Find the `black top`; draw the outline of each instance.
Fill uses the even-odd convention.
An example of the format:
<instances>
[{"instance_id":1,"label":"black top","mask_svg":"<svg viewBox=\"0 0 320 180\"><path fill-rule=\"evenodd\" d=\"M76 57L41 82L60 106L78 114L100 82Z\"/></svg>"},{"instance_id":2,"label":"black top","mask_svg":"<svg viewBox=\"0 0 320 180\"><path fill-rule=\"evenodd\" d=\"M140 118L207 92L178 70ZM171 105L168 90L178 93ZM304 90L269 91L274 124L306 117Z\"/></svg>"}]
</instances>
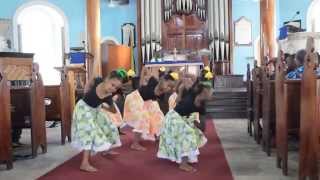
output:
<instances>
[{"instance_id":1,"label":"black top","mask_svg":"<svg viewBox=\"0 0 320 180\"><path fill-rule=\"evenodd\" d=\"M201 103L201 107L196 107L194 103L194 102L196 95L194 93L190 92L188 94L184 94L184 98L181 99L176 106L174 110L179 114L182 116L189 116L191 113L198 112L202 115L204 115L206 113L205 110L205 103L203 102Z\"/></svg>"},{"instance_id":2,"label":"black top","mask_svg":"<svg viewBox=\"0 0 320 180\"><path fill-rule=\"evenodd\" d=\"M193 92L192 88L188 89L184 88L182 92L181 99L182 99L189 94L192 94Z\"/></svg>"},{"instance_id":3,"label":"black top","mask_svg":"<svg viewBox=\"0 0 320 180\"><path fill-rule=\"evenodd\" d=\"M156 96L154 91L156 87L158 84L158 80L156 78L152 77L149 80L147 85L143 86L141 86L138 90L140 94L144 101L149 100L156 100L157 98L157 96Z\"/></svg>"},{"instance_id":4,"label":"black top","mask_svg":"<svg viewBox=\"0 0 320 180\"><path fill-rule=\"evenodd\" d=\"M90 89L84 96L83 99L86 103L87 104L92 107L95 108L102 104L102 103L106 103L110 106L113 106L113 102L112 97L111 95L106 97L102 99L99 98L96 93L96 88L99 84L103 82L103 79L100 77L94 79L94 84Z\"/></svg>"}]
</instances>

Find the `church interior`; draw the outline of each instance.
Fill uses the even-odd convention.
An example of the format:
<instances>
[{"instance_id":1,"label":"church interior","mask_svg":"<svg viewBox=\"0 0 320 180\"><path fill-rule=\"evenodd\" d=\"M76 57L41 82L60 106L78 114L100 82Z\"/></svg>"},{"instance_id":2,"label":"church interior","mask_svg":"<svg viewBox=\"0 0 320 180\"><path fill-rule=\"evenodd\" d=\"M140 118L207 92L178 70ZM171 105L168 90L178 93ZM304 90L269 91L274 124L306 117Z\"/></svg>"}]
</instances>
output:
<instances>
[{"instance_id":1,"label":"church interior","mask_svg":"<svg viewBox=\"0 0 320 180\"><path fill-rule=\"evenodd\" d=\"M126 180L135 179L174 180L178 179L225 180L319 180L320 138L320 39L320 0L9 0L1 0L0 11L0 180L67 179L99 179ZM161 113L161 122L166 124L174 112L180 114L186 126L206 137L206 144L194 150L198 159L183 166L185 154L180 160L163 160L159 154L165 142L166 126L162 124L159 136L153 141L141 140L134 147L138 130L125 120L133 117L134 113L143 114L141 120L148 117L152 120L158 116L147 102L155 103ZM77 130L80 126L77 113L86 102L98 119L100 112L88 104L95 98L90 93L110 107L117 107L121 124L104 125L115 127L122 145L113 149L118 153L103 155L100 151L89 151L90 164L96 167L83 166L88 149L75 148L73 143L78 141ZM209 84L202 85L212 90L200 104L204 111L192 110L198 114L191 126L188 121L191 115L186 117L177 111L179 106L185 111L190 110L186 95L175 101L172 110L170 102L171 94L180 92L179 88L190 75L200 84L203 76ZM120 87L108 93L108 101L100 95L99 87L106 88L103 94L108 92L107 82L113 82L113 71L122 78ZM143 105L132 114L128 113L130 95L138 91ZM157 100L146 100L141 87L148 86L154 76L158 83L152 91ZM204 97L202 89L201 96L193 91L190 107L197 107L197 98ZM166 75L177 84L169 90L163 88L168 80ZM84 114L88 120L84 119L84 129L91 127L89 115ZM172 138L180 139L189 134L178 134ZM100 139L92 139L90 150ZM106 120L115 118L105 111ZM140 106L138 100L132 102L132 106ZM104 78L96 84L97 77ZM94 88L89 90L94 79ZM161 90L166 93L156 96ZM146 86L143 82L148 75ZM155 128L151 122L149 129ZM178 125L171 122L172 128ZM145 117L145 111L151 115ZM182 149L188 147L182 143Z\"/></svg>"}]
</instances>

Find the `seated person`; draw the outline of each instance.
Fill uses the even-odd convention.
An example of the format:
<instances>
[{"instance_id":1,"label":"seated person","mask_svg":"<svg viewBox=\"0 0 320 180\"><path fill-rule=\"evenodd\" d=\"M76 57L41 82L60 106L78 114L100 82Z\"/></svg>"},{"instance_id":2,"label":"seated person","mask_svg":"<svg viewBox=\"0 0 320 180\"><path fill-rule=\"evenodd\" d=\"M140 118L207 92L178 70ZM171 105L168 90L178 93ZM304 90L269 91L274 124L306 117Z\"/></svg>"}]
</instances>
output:
<instances>
[{"instance_id":1,"label":"seated person","mask_svg":"<svg viewBox=\"0 0 320 180\"><path fill-rule=\"evenodd\" d=\"M291 56L287 56L285 60L286 62L287 68L286 66L287 71L286 69L287 74L293 71L297 68L297 66L295 62L294 57L296 55L289 55Z\"/></svg>"},{"instance_id":2,"label":"seated person","mask_svg":"<svg viewBox=\"0 0 320 180\"><path fill-rule=\"evenodd\" d=\"M306 51L303 49L301 50L299 50L295 56L295 63L297 67L296 69L288 73L286 76L287 79L301 79L304 69L303 64L304 64L304 60L306 55Z\"/></svg>"},{"instance_id":3,"label":"seated person","mask_svg":"<svg viewBox=\"0 0 320 180\"><path fill-rule=\"evenodd\" d=\"M275 68L276 58L272 58L274 59L269 60L266 65L267 65L267 73L272 81L273 80L275 79Z\"/></svg>"}]
</instances>

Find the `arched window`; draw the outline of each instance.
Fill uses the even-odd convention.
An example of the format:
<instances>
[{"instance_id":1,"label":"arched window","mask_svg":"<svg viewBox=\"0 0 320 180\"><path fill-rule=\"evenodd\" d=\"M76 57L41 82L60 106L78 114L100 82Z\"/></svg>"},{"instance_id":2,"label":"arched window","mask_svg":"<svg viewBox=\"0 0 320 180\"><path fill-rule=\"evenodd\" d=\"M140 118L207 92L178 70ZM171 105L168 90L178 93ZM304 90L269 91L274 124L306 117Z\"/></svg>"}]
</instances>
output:
<instances>
[{"instance_id":1,"label":"arched window","mask_svg":"<svg viewBox=\"0 0 320 180\"><path fill-rule=\"evenodd\" d=\"M43 1L31 1L31 2L20 7L17 11L14 17L15 35L15 46L19 51L27 53L35 53L34 62L38 62L40 69L40 73L42 74L44 85L56 85L60 84L60 75L58 71L53 68L62 66L64 53L68 49L63 49L63 47L67 47L66 40L67 21L62 11L50 3Z\"/></svg>"},{"instance_id":2,"label":"arched window","mask_svg":"<svg viewBox=\"0 0 320 180\"><path fill-rule=\"evenodd\" d=\"M308 9L307 16L307 31L310 32L320 32L320 21L319 16L320 18L320 0L313 0L310 5Z\"/></svg>"}]
</instances>

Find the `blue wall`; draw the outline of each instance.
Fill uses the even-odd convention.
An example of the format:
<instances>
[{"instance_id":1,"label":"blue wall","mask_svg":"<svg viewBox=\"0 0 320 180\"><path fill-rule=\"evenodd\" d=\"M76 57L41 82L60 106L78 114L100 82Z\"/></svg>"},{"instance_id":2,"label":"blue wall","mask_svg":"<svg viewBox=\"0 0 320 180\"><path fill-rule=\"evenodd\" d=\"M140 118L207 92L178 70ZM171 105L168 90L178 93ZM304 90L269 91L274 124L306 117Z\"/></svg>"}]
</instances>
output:
<instances>
[{"instance_id":1,"label":"blue wall","mask_svg":"<svg viewBox=\"0 0 320 180\"><path fill-rule=\"evenodd\" d=\"M121 30L121 26L125 23L132 23L136 26L137 18L137 13L136 0L130 0L130 2L128 5L124 5L112 7L108 6L106 3L102 3L101 6L101 29L102 37L112 36L116 38L120 44L121 42L122 44ZM135 62L138 62L137 61L137 48L135 48L134 52ZM138 64L136 63L136 69L138 68ZM137 32L137 28L138 27L136 27L136 33ZM137 33L136 34L136 38L137 37ZM137 45L137 41L136 39L136 43Z\"/></svg>"},{"instance_id":2,"label":"blue wall","mask_svg":"<svg viewBox=\"0 0 320 180\"><path fill-rule=\"evenodd\" d=\"M300 11L300 13L295 19L302 19L302 28L306 29L306 20L308 8L312 0L277 0L276 3L276 38L279 33L278 29L282 26L284 22L290 20L297 11ZM259 1L247 0L233 0L233 22L240 18L243 15L253 23L252 31L253 29L253 40L260 36L260 14ZM234 46L234 61L233 66L234 74L246 74L246 65L249 61L245 58L254 56L254 46ZM251 60L251 68L253 62Z\"/></svg>"},{"instance_id":3,"label":"blue wall","mask_svg":"<svg viewBox=\"0 0 320 180\"><path fill-rule=\"evenodd\" d=\"M278 27L280 27L282 26L284 22L291 20L291 19L297 11L300 11L300 14L294 19L301 19L302 21L302 28L305 29L306 29L306 24L307 12L310 4L312 0L278 0L279 8L279 20Z\"/></svg>"},{"instance_id":4,"label":"blue wall","mask_svg":"<svg viewBox=\"0 0 320 180\"><path fill-rule=\"evenodd\" d=\"M252 37L253 43L256 38L260 35L260 7L259 2L246 0L233 0L232 3L233 3L232 14L233 23L241 17L243 16L250 20L252 23ZM249 61L245 58L249 57L253 57L254 55L254 44L251 46L235 46L234 49L234 54L233 73L236 74L246 74L246 65ZM253 64L253 60L251 60L250 63Z\"/></svg>"},{"instance_id":5,"label":"blue wall","mask_svg":"<svg viewBox=\"0 0 320 180\"><path fill-rule=\"evenodd\" d=\"M128 22L136 24L136 0L130 0L130 4L116 7L110 7L103 1L101 1L101 28L102 37L113 36L121 43L121 25ZM70 46L77 46L81 45L81 36L85 31L85 26L86 4L85 0L47 0L63 10L68 19L70 35ZM306 28L306 17L308 8L312 0L277 0L276 7L277 18L276 19L277 25L276 30L286 21L290 20L296 11L300 11L300 15L295 18L302 20L302 28ZM259 1L247 0L233 0L233 10L232 14L233 22L240 18L242 16L244 16L252 22L253 26L252 28L253 32L253 41L259 36L260 28L259 23L260 25ZM235 46L234 51L234 60L233 69L235 74L246 74L246 65L248 61L246 58L254 56L254 47L253 46ZM17 8L29 0L9 0L11 1L0 0L0 18L12 18Z\"/></svg>"},{"instance_id":6,"label":"blue wall","mask_svg":"<svg viewBox=\"0 0 320 180\"><path fill-rule=\"evenodd\" d=\"M81 34L85 32L85 0L48 0L48 1L62 10L65 14L68 20L69 24L69 30L70 46L77 46L81 45L81 40L80 38ZM27 0L9 0L11 1L0 0L0 18L13 18L14 15L17 8L18 8L22 5L27 2L30 2Z\"/></svg>"},{"instance_id":7,"label":"blue wall","mask_svg":"<svg viewBox=\"0 0 320 180\"><path fill-rule=\"evenodd\" d=\"M113 7L109 7L105 1L101 1L101 29L102 37L108 36L112 36L116 37L119 42L121 42L121 25L126 22L130 22L136 24L136 0L130 0L130 4L128 5ZM65 14L68 20L69 24L69 28L70 46L82 46L81 37L84 33L86 28L85 26L86 16L86 0L47 0L51 3L55 5L62 10ZM26 0L9 0L11 1L0 0L0 18L13 18L16 10L18 8L25 3L30 1Z\"/></svg>"},{"instance_id":8,"label":"blue wall","mask_svg":"<svg viewBox=\"0 0 320 180\"><path fill-rule=\"evenodd\" d=\"M114 36L121 44L121 25L125 23L133 23L136 25L137 20L136 1L137 0L130 0L130 4L129 5L125 5L113 7L108 6L106 3L102 3L101 6L101 19L102 33L102 37L110 36Z\"/></svg>"}]
</instances>

